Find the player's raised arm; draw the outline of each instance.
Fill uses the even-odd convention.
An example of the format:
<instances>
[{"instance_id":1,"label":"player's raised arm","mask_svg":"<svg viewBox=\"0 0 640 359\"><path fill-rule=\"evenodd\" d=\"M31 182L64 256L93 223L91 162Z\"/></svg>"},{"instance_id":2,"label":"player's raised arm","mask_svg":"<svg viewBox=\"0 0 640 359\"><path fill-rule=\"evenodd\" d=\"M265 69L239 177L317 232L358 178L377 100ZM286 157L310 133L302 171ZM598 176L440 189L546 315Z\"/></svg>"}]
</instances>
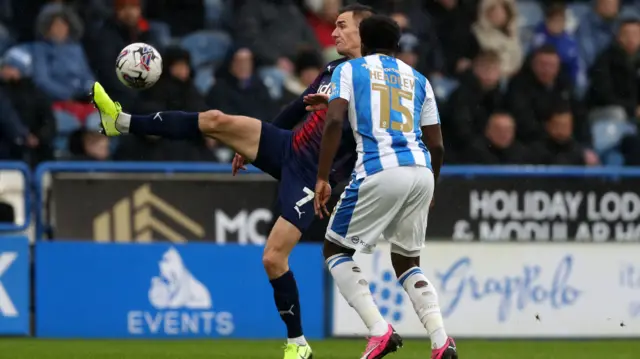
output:
<instances>
[{"instance_id":1,"label":"player's raised arm","mask_svg":"<svg viewBox=\"0 0 640 359\"><path fill-rule=\"evenodd\" d=\"M436 184L439 177L440 170L443 164L444 152L444 148L439 115L434 93L431 85L427 82L426 88L427 98L421 113L421 119L422 141L426 144L431 156L431 160L434 177Z\"/></svg>"},{"instance_id":2,"label":"player's raised arm","mask_svg":"<svg viewBox=\"0 0 640 359\"><path fill-rule=\"evenodd\" d=\"M315 202L316 206L316 213L321 216L320 208L327 215L326 204L330 196L329 177L334 159L339 147L342 135L342 130L343 122L347 112L352 92L352 83L351 79L352 73L351 65L347 62L337 67L332 76L331 85L332 91L327 112L322 140L320 150ZM329 190L327 194L327 187Z\"/></svg>"}]
</instances>

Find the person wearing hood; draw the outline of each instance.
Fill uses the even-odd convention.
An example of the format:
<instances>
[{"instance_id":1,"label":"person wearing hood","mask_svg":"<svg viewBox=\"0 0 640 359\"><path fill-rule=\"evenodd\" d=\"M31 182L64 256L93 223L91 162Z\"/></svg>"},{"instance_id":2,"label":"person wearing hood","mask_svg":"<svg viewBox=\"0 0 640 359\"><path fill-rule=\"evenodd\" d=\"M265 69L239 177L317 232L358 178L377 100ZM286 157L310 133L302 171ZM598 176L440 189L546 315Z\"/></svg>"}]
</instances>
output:
<instances>
[{"instance_id":1,"label":"person wearing hood","mask_svg":"<svg viewBox=\"0 0 640 359\"><path fill-rule=\"evenodd\" d=\"M86 97L95 80L79 40L82 36L83 28L78 16L69 8L61 6L48 7L38 16L37 25L37 32L40 39L33 45L33 61L34 71L33 78L36 85L54 101L68 101Z\"/></svg>"},{"instance_id":2,"label":"person wearing hood","mask_svg":"<svg viewBox=\"0 0 640 359\"><path fill-rule=\"evenodd\" d=\"M55 121L51 107L51 101L33 82L29 77L32 58L25 50L18 47L14 47L6 52L0 64L0 91L5 94L25 130L26 137L23 139L25 159L34 166L41 162L53 159L53 139L55 135ZM2 110L2 114L6 116L6 111Z\"/></svg>"},{"instance_id":3,"label":"person wearing hood","mask_svg":"<svg viewBox=\"0 0 640 359\"><path fill-rule=\"evenodd\" d=\"M206 100L208 106L230 114L247 116L269 121L276 115L276 105L270 97L267 89L255 72L254 53L244 46L231 51L226 61L216 73L216 82L208 94Z\"/></svg>"},{"instance_id":4,"label":"person wearing hood","mask_svg":"<svg viewBox=\"0 0 640 359\"><path fill-rule=\"evenodd\" d=\"M519 39L518 26L518 17L517 8L514 0L482 0L479 7L478 20L472 26L472 31L475 35L481 49L485 51L493 51L499 54L500 58L502 76L510 77L516 73L521 67L523 60L523 49Z\"/></svg>"}]
</instances>

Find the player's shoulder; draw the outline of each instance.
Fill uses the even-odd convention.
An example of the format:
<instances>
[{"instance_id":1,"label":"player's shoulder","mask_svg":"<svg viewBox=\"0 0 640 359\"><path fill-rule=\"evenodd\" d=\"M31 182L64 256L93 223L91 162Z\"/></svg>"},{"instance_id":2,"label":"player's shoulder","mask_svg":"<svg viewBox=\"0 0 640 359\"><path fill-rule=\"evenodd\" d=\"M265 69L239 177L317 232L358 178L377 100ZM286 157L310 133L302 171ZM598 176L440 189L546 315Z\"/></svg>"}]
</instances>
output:
<instances>
[{"instance_id":1,"label":"player's shoulder","mask_svg":"<svg viewBox=\"0 0 640 359\"><path fill-rule=\"evenodd\" d=\"M325 68L325 72L332 74L336 69L349 61L349 59L345 57L343 57L328 63Z\"/></svg>"}]
</instances>

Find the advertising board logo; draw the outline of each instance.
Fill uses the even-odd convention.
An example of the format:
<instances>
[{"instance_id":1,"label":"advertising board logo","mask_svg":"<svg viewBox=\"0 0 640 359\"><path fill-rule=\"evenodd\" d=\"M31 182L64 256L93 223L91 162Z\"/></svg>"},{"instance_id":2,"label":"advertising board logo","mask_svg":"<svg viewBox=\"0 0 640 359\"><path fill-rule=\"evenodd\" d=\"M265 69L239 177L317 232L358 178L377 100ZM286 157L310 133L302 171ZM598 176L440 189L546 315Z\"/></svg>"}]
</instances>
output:
<instances>
[{"instance_id":1,"label":"advertising board logo","mask_svg":"<svg viewBox=\"0 0 640 359\"><path fill-rule=\"evenodd\" d=\"M435 278L439 293L440 302L443 316L448 317L455 313L457 308L470 303L497 300L496 315L498 322L504 322L508 321L512 312L521 312L531 306L543 306L551 309L558 310L575 305L583 293L570 284L574 259L572 255L566 255L554 266L546 266L539 264L530 265L525 264L520 268L513 268L498 275L480 275L482 269L474 267L471 257L465 256L455 261L446 270L437 272Z\"/></svg>"},{"instance_id":2,"label":"advertising board logo","mask_svg":"<svg viewBox=\"0 0 640 359\"><path fill-rule=\"evenodd\" d=\"M386 268L379 262L383 254L381 250L376 250L373 254L373 272L376 278L370 284L370 289L375 301L379 308L381 313L386 320L393 324L397 324L403 320L403 308L406 302L404 289L397 279L392 268Z\"/></svg>"},{"instance_id":3,"label":"advertising board logo","mask_svg":"<svg viewBox=\"0 0 640 359\"><path fill-rule=\"evenodd\" d=\"M17 317L19 314L8 292L5 288L2 282L2 277L16 260L19 255L15 252L5 252L0 254L0 316L5 317Z\"/></svg>"},{"instance_id":4,"label":"advertising board logo","mask_svg":"<svg viewBox=\"0 0 640 359\"><path fill-rule=\"evenodd\" d=\"M93 219L93 238L99 242L107 242L113 240L120 242L129 242L133 240L140 242L150 242L154 238L154 234L158 234L174 243L183 243L187 241L187 237L153 215L152 210L159 212L170 219L193 238L203 238L205 234L204 228L179 210L152 192L149 184L144 184L134 191L131 196L120 199L110 210L101 213Z\"/></svg>"},{"instance_id":5,"label":"advertising board logo","mask_svg":"<svg viewBox=\"0 0 640 359\"><path fill-rule=\"evenodd\" d=\"M196 278L186 266L178 251L174 248L170 248L163 255L159 263L159 275L151 278L151 286L148 292L149 303L156 309L151 311L137 310L128 312L127 324L129 333L135 335L154 334L177 335L196 334L217 335L226 336L232 334L234 330L233 315L229 312L214 312L210 291L201 281Z\"/></svg>"}]
</instances>

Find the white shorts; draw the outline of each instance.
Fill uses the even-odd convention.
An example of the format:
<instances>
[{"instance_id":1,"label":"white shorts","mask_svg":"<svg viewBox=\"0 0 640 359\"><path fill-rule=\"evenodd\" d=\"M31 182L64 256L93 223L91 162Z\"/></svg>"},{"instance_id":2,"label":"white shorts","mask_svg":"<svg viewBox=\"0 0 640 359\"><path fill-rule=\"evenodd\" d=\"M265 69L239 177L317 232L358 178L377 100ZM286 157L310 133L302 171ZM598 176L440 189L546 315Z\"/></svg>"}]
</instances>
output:
<instances>
[{"instance_id":1,"label":"white shorts","mask_svg":"<svg viewBox=\"0 0 640 359\"><path fill-rule=\"evenodd\" d=\"M359 180L354 178L345 189L331 216L326 235L327 240L339 245L366 253L372 253L381 234L392 246L392 251L407 256L413 257L419 254L424 245L430 204L434 189L434 177L430 169L425 167L408 167L404 166L385 170Z\"/></svg>"}]
</instances>

